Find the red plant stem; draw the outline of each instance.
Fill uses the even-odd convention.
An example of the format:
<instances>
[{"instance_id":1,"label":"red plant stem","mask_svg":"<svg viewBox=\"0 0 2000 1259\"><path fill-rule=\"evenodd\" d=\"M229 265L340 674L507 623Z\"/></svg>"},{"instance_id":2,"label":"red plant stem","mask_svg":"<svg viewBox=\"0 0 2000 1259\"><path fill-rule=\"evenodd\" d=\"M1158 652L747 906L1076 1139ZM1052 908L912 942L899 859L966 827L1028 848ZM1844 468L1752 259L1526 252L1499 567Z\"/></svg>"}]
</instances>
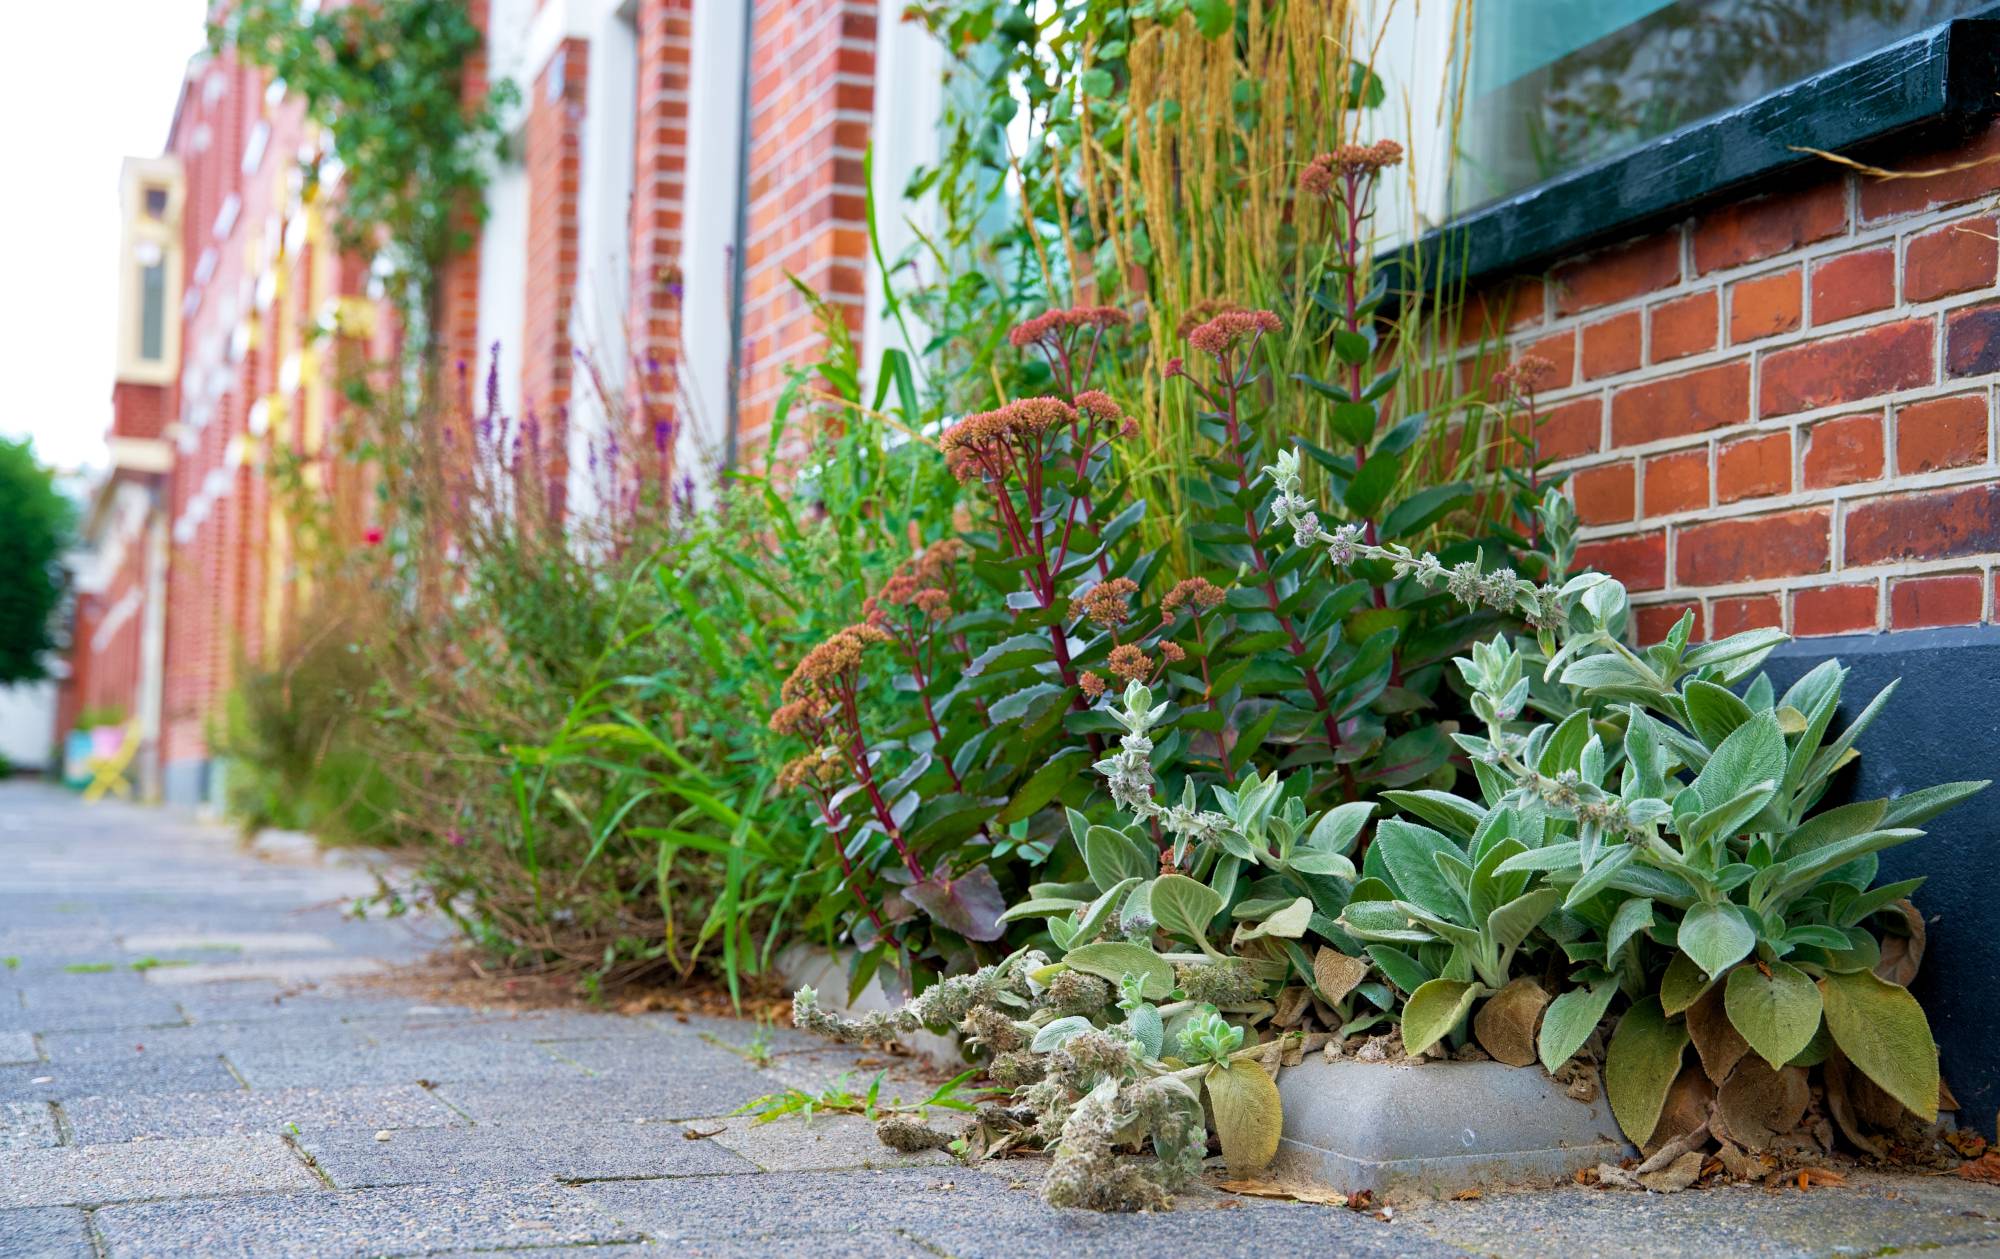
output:
<instances>
[{"instance_id":1,"label":"red plant stem","mask_svg":"<svg viewBox=\"0 0 2000 1259\"><path fill-rule=\"evenodd\" d=\"M1341 744L1337 720L1312 662L1292 620L1280 611L1281 601L1275 580L1266 576L1263 585L1269 609L1287 636L1288 649L1295 658L1316 706L1320 711L1330 749L1337 750ZM1225 355L1219 364L1226 384L1227 400L1224 411L1229 450L1237 471L1239 494L1248 489L1249 481L1240 443L1238 404L1242 382ZM1261 533L1254 508L1246 505L1244 512L1246 531L1250 539L1253 561L1260 576L1268 573L1268 565L1261 546ZM1257 338L1255 334L1245 352L1246 365L1255 348Z\"/></svg>"},{"instance_id":2,"label":"red plant stem","mask_svg":"<svg viewBox=\"0 0 2000 1259\"><path fill-rule=\"evenodd\" d=\"M852 677L842 681L841 698L848 739L850 759L857 778L868 796L876 816L914 878L920 881L925 877L925 873L907 844L893 818L893 814L881 795L868 760L866 744L861 732L857 700Z\"/></svg>"},{"instance_id":3,"label":"red plant stem","mask_svg":"<svg viewBox=\"0 0 2000 1259\"><path fill-rule=\"evenodd\" d=\"M1357 286L1361 224L1365 216L1362 205L1366 184L1364 176L1349 172L1344 178L1346 194L1344 200L1345 228L1343 243L1345 320L1348 331L1360 335L1359 301ZM1351 401L1360 402L1363 389L1362 363L1348 364L1348 392ZM1378 527L1372 516L1364 521L1365 541L1371 545L1379 545ZM1355 444L1356 476L1366 464L1368 442ZM1377 609L1386 607L1386 597L1382 586L1372 586L1372 602ZM1392 662L1392 675L1399 667Z\"/></svg>"},{"instance_id":4,"label":"red plant stem","mask_svg":"<svg viewBox=\"0 0 2000 1259\"><path fill-rule=\"evenodd\" d=\"M848 855L839 820L832 813L829 801L825 793L816 789L814 793L822 818L841 864L847 886L861 904L878 931L887 934L888 927L865 892L865 886Z\"/></svg>"}]
</instances>

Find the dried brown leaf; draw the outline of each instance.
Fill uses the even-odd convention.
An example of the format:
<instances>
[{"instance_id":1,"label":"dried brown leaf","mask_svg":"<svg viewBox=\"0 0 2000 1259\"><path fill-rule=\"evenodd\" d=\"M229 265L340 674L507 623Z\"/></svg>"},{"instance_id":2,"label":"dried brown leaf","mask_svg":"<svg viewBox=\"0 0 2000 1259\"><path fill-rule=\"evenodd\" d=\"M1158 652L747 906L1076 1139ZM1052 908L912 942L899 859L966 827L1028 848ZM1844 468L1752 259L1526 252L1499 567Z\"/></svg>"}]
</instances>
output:
<instances>
[{"instance_id":1,"label":"dried brown leaf","mask_svg":"<svg viewBox=\"0 0 2000 1259\"><path fill-rule=\"evenodd\" d=\"M2000 1147L1988 1150L1980 1159L1964 1163L1957 1170L1957 1175L1967 1180L1981 1183L2000 1184Z\"/></svg>"},{"instance_id":2,"label":"dried brown leaf","mask_svg":"<svg viewBox=\"0 0 2000 1259\"><path fill-rule=\"evenodd\" d=\"M1698 1064L1688 1063L1681 1071L1670 1088L1657 1123L1646 1148L1651 1151L1658 1151L1674 1141L1707 1125L1716 1091Z\"/></svg>"},{"instance_id":3,"label":"dried brown leaf","mask_svg":"<svg viewBox=\"0 0 2000 1259\"><path fill-rule=\"evenodd\" d=\"M1369 968L1368 963L1328 947L1321 947L1314 956L1313 965L1315 982L1326 1000L1337 1004L1366 978Z\"/></svg>"},{"instance_id":4,"label":"dried brown leaf","mask_svg":"<svg viewBox=\"0 0 2000 1259\"><path fill-rule=\"evenodd\" d=\"M1474 1019L1474 1032L1479 1045L1494 1059L1511 1066L1524 1067L1537 1061L1536 1036L1542 1013L1551 1001L1550 995L1530 977L1514 979L1486 1001Z\"/></svg>"},{"instance_id":5,"label":"dried brown leaf","mask_svg":"<svg viewBox=\"0 0 2000 1259\"><path fill-rule=\"evenodd\" d=\"M1835 1048L1829 1053L1822 1075L1826 1108L1846 1138L1860 1150L1876 1158L1886 1158L1886 1151L1861 1121L1850 1092L1856 1081L1868 1084L1860 1072L1853 1070L1841 1053Z\"/></svg>"},{"instance_id":6,"label":"dried brown leaf","mask_svg":"<svg viewBox=\"0 0 2000 1259\"><path fill-rule=\"evenodd\" d=\"M1348 1195L1307 1182L1273 1181L1242 1178L1222 1181L1216 1186L1223 1191L1252 1197L1267 1198L1346 1207L1350 1205Z\"/></svg>"},{"instance_id":7,"label":"dried brown leaf","mask_svg":"<svg viewBox=\"0 0 2000 1259\"><path fill-rule=\"evenodd\" d=\"M1895 901L1888 908L1900 911L1908 934L1888 933L1880 937L1880 957L1874 969L1874 974L1888 982L1908 987L1917 975L1925 950L1927 931L1922 915L1906 897Z\"/></svg>"},{"instance_id":8,"label":"dried brown leaf","mask_svg":"<svg viewBox=\"0 0 2000 1259\"><path fill-rule=\"evenodd\" d=\"M1722 1084L1748 1050L1748 1044L1732 1025L1725 1008L1725 988L1721 983L1710 987L1685 1013L1686 1024L1707 1077L1717 1085Z\"/></svg>"},{"instance_id":9,"label":"dried brown leaf","mask_svg":"<svg viewBox=\"0 0 2000 1259\"><path fill-rule=\"evenodd\" d=\"M1704 1159L1700 1151L1687 1151L1662 1170L1654 1172L1637 1174L1636 1179L1642 1187L1655 1192L1668 1193L1677 1192L1691 1186L1699 1176Z\"/></svg>"},{"instance_id":10,"label":"dried brown leaf","mask_svg":"<svg viewBox=\"0 0 2000 1259\"><path fill-rule=\"evenodd\" d=\"M1811 1096L1804 1069L1789 1066L1775 1072L1757 1055L1745 1055L1719 1090L1711 1126L1738 1146L1755 1151L1767 1149L1779 1137L1791 1133L1799 1125L1810 1103Z\"/></svg>"}]
</instances>

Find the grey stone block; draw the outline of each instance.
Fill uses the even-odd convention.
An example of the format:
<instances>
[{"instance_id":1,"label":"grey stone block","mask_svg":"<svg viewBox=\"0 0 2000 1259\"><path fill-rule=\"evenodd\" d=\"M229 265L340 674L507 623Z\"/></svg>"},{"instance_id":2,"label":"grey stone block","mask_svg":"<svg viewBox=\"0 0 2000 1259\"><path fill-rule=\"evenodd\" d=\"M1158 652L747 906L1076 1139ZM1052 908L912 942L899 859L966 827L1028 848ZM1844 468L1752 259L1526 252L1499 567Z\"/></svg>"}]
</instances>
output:
<instances>
[{"instance_id":1,"label":"grey stone block","mask_svg":"<svg viewBox=\"0 0 2000 1259\"><path fill-rule=\"evenodd\" d=\"M25 1032L0 1033L0 1065L30 1064L40 1061L41 1056L37 1049L33 1034Z\"/></svg>"},{"instance_id":2,"label":"grey stone block","mask_svg":"<svg viewBox=\"0 0 2000 1259\"><path fill-rule=\"evenodd\" d=\"M580 1074L533 1044L481 1044L475 1036L456 1041L438 1040L411 1044L400 1041L381 1043L342 1040L328 1045L302 1040L266 1045L246 1038L228 1052L228 1060L252 1088L269 1088L414 1083L425 1080L474 1079L483 1081L552 1079Z\"/></svg>"},{"instance_id":3,"label":"grey stone block","mask_svg":"<svg viewBox=\"0 0 2000 1259\"><path fill-rule=\"evenodd\" d=\"M430 1255L442 1251L486 1251L641 1241L638 1230L620 1224L575 1190L558 1187L523 1189L424 1186L351 1191L260 1195L103 1208L94 1217L111 1259L147 1259L199 1255L207 1259L333 1259L337 1257Z\"/></svg>"},{"instance_id":4,"label":"grey stone block","mask_svg":"<svg viewBox=\"0 0 2000 1259\"><path fill-rule=\"evenodd\" d=\"M465 1081L439 1083L436 1095L479 1123L530 1123L556 1116L587 1116L601 1122L630 1122L638 1120L681 1120L724 1113L771 1089L753 1070L734 1064L718 1053L724 1063L677 1061L650 1074L550 1080L532 1088Z\"/></svg>"},{"instance_id":5,"label":"grey stone block","mask_svg":"<svg viewBox=\"0 0 2000 1259\"><path fill-rule=\"evenodd\" d=\"M321 1183L277 1135L265 1134L44 1149L13 1154L7 1160L6 1175L0 1178L0 1207L71 1205L209 1195L230 1192L321 1188Z\"/></svg>"},{"instance_id":6,"label":"grey stone block","mask_svg":"<svg viewBox=\"0 0 2000 1259\"><path fill-rule=\"evenodd\" d=\"M159 1054L128 1054L125 1058L63 1063L50 1062L0 1068L0 1100L47 1100L127 1094L220 1091L241 1087L218 1055Z\"/></svg>"},{"instance_id":7,"label":"grey stone block","mask_svg":"<svg viewBox=\"0 0 2000 1259\"><path fill-rule=\"evenodd\" d=\"M464 1120L420 1086L371 1087L88 1097L63 1103L75 1142L83 1144L209 1136L225 1133L262 1132L274 1133L347 1127L382 1129L452 1126Z\"/></svg>"},{"instance_id":8,"label":"grey stone block","mask_svg":"<svg viewBox=\"0 0 2000 1259\"><path fill-rule=\"evenodd\" d=\"M335 1184L342 1189L413 1184L532 1184L538 1182L756 1173L757 1165L711 1141L687 1139L676 1124L550 1123L463 1129L411 1129L390 1133L386 1141L363 1129L301 1134L297 1143Z\"/></svg>"},{"instance_id":9,"label":"grey stone block","mask_svg":"<svg viewBox=\"0 0 2000 1259\"><path fill-rule=\"evenodd\" d=\"M1953 1178L1852 1174L1847 1188L1769 1191L1759 1186L1728 1186L1669 1195L1570 1187L1552 1192L1497 1194L1466 1202L1442 1201L1409 1204L1399 1215L1399 1223L1475 1253L1511 1259L1585 1259L1642 1254L1659 1259L1788 1259L1795 1256L1845 1256L1917 1253L2000 1255L2000 1192Z\"/></svg>"},{"instance_id":10,"label":"grey stone block","mask_svg":"<svg viewBox=\"0 0 2000 1259\"><path fill-rule=\"evenodd\" d=\"M36 1102L0 1102L0 1152L41 1148L57 1145L59 1140L53 1114L48 1104Z\"/></svg>"},{"instance_id":11,"label":"grey stone block","mask_svg":"<svg viewBox=\"0 0 2000 1259\"><path fill-rule=\"evenodd\" d=\"M0 1001L0 1031L46 1032L112 1029L184 1024L187 1020L172 998L137 986L137 976L130 976L133 987L121 982L121 975L82 976L99 982L89 987L76 983L39 984L23 990L19 1002Z\"/></svg>"},{"instance_id":12,"label":"grey stone block","mask_svg":"<svg viewBox=\"0 0 2000 1259\"><path fill-rule=\"evenodd\" d=\"M0 1210L0 1259L96 1259L96 1250L91 1241L87 1218L81 1210L55 1207Z\"/></svg>"},{"instance_id":13,"label":"grey stone block","mask_svg":"<svg viewBox=\"0 0 2000 1259\"><path fill-rule=\"evenodd\" d=\"M1622 1137L1604 1097L1587 1104L1572 1099L1539 1068L1515 1068L1492 1062L1434 1062L1411 1066L1312 1057L1280 1073L1278 1084L1284 1108L1284 1131L1277 1166L1281 1174L1301 1176L1348 1193L1369 1190L1380 1196L1448 1194L1473 1188L1562 1182L1577 1170L1634 1153Z\"/></svg>"}]
</instances>

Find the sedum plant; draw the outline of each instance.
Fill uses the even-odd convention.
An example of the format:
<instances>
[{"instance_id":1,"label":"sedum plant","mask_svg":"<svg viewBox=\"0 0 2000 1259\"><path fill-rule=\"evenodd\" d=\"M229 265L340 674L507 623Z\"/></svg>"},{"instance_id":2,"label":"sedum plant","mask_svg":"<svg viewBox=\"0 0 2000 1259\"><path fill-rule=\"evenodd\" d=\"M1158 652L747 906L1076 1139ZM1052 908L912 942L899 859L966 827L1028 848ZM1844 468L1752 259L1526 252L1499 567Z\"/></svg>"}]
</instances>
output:
<instances>
[{"instance_id":1,"label":"sedum plant","mask_svg":"<svg viewBox=\"0 0 2000 1259\"><path fill-rule=\"evenodd\" d=\"M1948 783L1893 798L1816 808L1894 687L1875 696L1843 731L1832 733L1846 671L1829 660L1780 693L1758 667L1785 635L1765 629L1691 646L1691 613L1659 644L1637 651L1623 643L1628 611L1623 586L1602 574L1582 574L1557 587L1368 542L1353 524L1327 530L1299 492L1298 460L1287 453L1266 471L1279 491L1273 506L1302 547L1322 548L1336 564L1380 561L1472 604L1515 608L1538 629L1531 644L1497 638L1455 661L1483 730L1452 735L1473 766L1478 799L1434 791L1389 794L1420 821L1384 822L1371 845L1340 922L1409 996L1403 1011L1404 1043L1414 1053L1473 1029L1485 1045L1527 1045L1551 1072L1565 1066L1622 997L1604 1060L1605 1083L1617 1121L1637 1145L1653 1144L1691 1042L1716 1103L1712 1135L1757 1149L1798 1122L1807 1107L1806 1069L1825 1063L1830 1110L1856 1145L1877 1148L1853 1118L1874 1089L1923 1121L1935 1120L1940 1092L1936 1049L1924 1013L1905 987L1920 953L1920 924L1907 900L1922 879L1875 886L1879 852L1922 836L1918 825L1985 787L1985 781ZM1550 494L1543 516L1561 527L1568 505ZM1551 1000L1535 977L1552 976L1562 991Z\"/></svg>"}]
</instances>

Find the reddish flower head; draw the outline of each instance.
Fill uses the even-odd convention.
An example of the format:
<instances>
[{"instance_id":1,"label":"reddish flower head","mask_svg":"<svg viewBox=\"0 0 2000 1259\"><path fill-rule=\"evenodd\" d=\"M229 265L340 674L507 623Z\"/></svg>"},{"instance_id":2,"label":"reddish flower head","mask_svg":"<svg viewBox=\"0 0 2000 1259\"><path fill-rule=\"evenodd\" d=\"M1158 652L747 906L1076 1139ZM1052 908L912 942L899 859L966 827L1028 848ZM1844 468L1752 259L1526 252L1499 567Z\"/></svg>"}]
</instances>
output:
<instances>
[{"instance_id":1,"label":"reddish flower head","mask_svg":"<svg viewBox=\"0 0 2000 1259\"><path fill-rule=\"evenodd\" d=\"M1244 343L1264 333L1273 333L1282 329L1282 320L1270 310L1224 311L1192 330L1186 339L1192 347L1219 358Z\"/></svg>"},{"instance_id":2,"label":"reddish flower head","mask_svg":"<svg viewBox=\"0 0 2000 1259\"><path fill-rule=\"evenodd\" d=\"M1013 401L995 410L968 415L944 433L939 445L951 469L963 481L982 477L996 479L1003 475L1011 453L1017 452L1027 459L1037 458L1042 437L1053 429L1074 424L1078 412L1062 399L1043 397Z\"/></svg>"},{"instance_id":3,"label":"reddish flower head","mask_svg":"<svg viewBox=\"0 0 2000 1259\"><path fill-rule=\"evenodd\" d=\"M1404 154L1403 146L1392 140L1381 140L1370 144L1347 144L1329 153L1319 154L1306 165L1299 179L1299 188L1308 194L1324 196L1331 194L1343 178L1372 177L1384 169L1400 164Z\"/></svg>"},{"instance_id":4,"label":"reddish flower head","mask_svg":"<svg viewBox=\"0 0 2000 1259\"><path fill-rule=\"evenodd\" d=\"M1082 306L1047 311L1014 327L1009 333L1009 342L1018 349L1037 343L1059 340L1074 329L1087 328L1102 330L1130 323L1129 314L1115 307L1105 306Z\"/></svg>"}]
</instances>

